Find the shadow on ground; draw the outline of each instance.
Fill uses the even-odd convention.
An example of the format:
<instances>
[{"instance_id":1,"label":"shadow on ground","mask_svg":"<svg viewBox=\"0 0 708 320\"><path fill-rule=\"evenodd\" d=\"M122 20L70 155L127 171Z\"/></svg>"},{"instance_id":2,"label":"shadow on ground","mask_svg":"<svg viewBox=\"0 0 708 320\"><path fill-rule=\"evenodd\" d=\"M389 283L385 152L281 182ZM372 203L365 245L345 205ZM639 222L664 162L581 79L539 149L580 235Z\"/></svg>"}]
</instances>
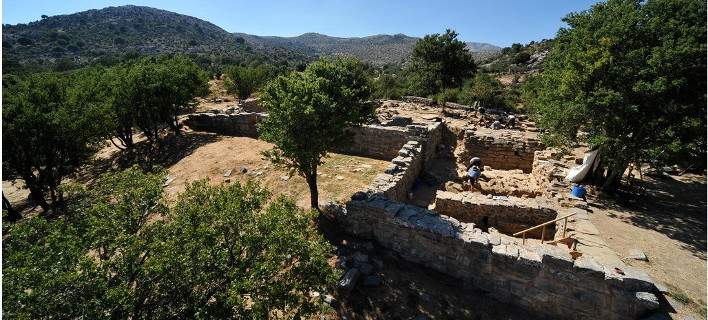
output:
<instances>
[{"instance_id":1,"label":"shadow on ground","mask_svg":"<svg viewBox=\"0 0 708 320\"><path fill-rule=\"evenodd\" d=\"M183 132L179 135L169 134L164 137L159 143L150 143L144 140L136 143L133 150L121 150L112 154L110 157L97 159L87 166L86 169L77 175L77 180L84 182L88 182L99 175L108 171L124 169L133 165L137 165L145 170L152 170L155 166L166 168L176 163L191 154L195 150L204 145L215 142L219 139L218 135L210 133L187 131L189 132Z\"/></svg>"},{"instance_id":2,"label":"shadow on ground","mask_svg":"<svg viewBox=\"0 0 708 320\"><path fill-rule=\"evenodd\" d=\"M598 199L596 203L602 208L615 210L627 214L620 219L636 226L657 231L664 234L670 238L681 242L683 247L699 258L706 259L706 187L705 178L699 179L685 179L679 180L672 177L662 176L664 177L648 178L643 181L635 181L633 190L623 190L613 197Z\"/></svg>"},{"instance_id":3,"label":"shadow on ground","mask_svg":"<svg viewBox=\"0 0 708 320\"><path fill-rule=\"evenodd\" d=\"M332 319L453 319L541 319L518 307L500 302L488 296L482 291L463 288L459 280L422 266L402 260L395 252L378 246L369 241L363 239L347 236L333 223L322 218L319 223L320 229L336 248L338 257L349 257L347 261L352 262L351 255L364 253L372 264L377 265L373 274L380 277L381 285L366 287L361 280L350 292L340 290L334 294L335 302L331 304L334 311L324 317Z\"/></svg>"}]
</instances>

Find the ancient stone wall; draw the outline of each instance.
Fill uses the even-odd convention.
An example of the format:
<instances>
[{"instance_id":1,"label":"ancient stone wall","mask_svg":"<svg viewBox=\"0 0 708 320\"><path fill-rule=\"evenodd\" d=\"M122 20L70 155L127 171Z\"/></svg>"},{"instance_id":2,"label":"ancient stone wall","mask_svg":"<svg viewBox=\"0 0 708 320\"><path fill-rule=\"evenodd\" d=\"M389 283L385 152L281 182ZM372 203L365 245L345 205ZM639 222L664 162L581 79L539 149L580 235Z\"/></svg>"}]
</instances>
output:
<instances>
[{"instance_id":1,"label":"ancient stone wall","mask_svg":"<svg viewBox=\"0 0 708 320\"><path fill-rule=\"evenodd\" d=\"M404 201L408 198L408 193L419 174L422 168L423 159L422 150L423 147L419 141L409 141L400 149L397 157L393 159L390 165L383 174L378 175L367 191L373 194L379 194L396 201Z\"/></svg>"},{"instance_id":2,"label":"ancient stone wall","mask_svg":"<svg viewBox=\"0 0 708 320\"><path fill-rule=\"evenodd\" d=\"M484 165L489 166L495 169L503 170L520 169L525 173L531 173L534 159L534 152L543 148L540 142L534 135L530 135L519 131L502 129L498 130L494 130L486 128L480 128L476 130L466 130L464 136L464 142L465 150L460 156L460 161L467 162L473 157L478 157L482 159Z\"/></svg>"},{"instance_id":3,"label":"ancient stone wall","mask_svg":"<svg viewBox=\"0 0 708 320\"><path fill-rule=\"evenodd\" d=\"M531 198L505 197L506 200L496 200L483 194L471 192L455 193L444 191L437 191L435 202L435 212L452 217L462 222L471 223L483 227L493 227L505 234L509 235L548 221L555 219L558 215L557 211L549 207L551 204L539 199ZM555 225L551 225L545 229L544 239L549 240L553 239L555 235ZM528 233L528 237L541 238L542 227Z\"/></svg>"},{"instance_id":4,"label":"ancient stone wall","mask_svg":"<svg viewBox=\"0 0 708 320\"><path fill-rule=\"evenodd\" d=\"M442 123L433 123L428 125L422 124L416 124L405 126L405 132L409 140L396 152L396 157L392 159L390 165L383 174L379 174L366 191L370 194L378 194L397 201L406 201L408 198L408 193L419 176L425 164L435 156L436 148L439 144L442 137L442 131L443 127ZM366 126L362 128L356 128L355 130L363 129L362 131L367 132L366 136L362 134L359 138L376 139L377 135L372 129L379 130L383 127ZM365 152L371 156L371 151Z\"/></svg>"},{"instance_id":5,"label":"ancient stone wall","mask_svg":"<svg viewBox=\"0 0 708 320\"><path fill-rule=\"evenodd\" d=\"M437 102L431 99L422 97L410 96L403 96L402 98L404 102L417 103L422 104L430 106L440 106ZM454 103L450 102L446 102L445 105L446 108L468 111L475 111L478 109L472 106L471 106Z\"/></svg>"},{"instance_id":6,"label":"ancient stone wall","mask_svg":"<svg viewBox=\"0 0 708 320\"><path fill-rule=\"evenodd\" d=\"M405 143L410 140L408 129L404 127L393 126L389 127L378 125L364 125L366 126L348 129L351 134L351 144L340 148L336 148L335 151L342 153L373 158L383 160L390 160L398 156L398 152Z\"/></svg>"},{"instance_id":7,"label":"ancient stone wall","mask_svg":"<svg viewBox=\"0 0 708 320\"><path fill-rule=\"evenodd\" d=\"M187 126L194 130L212 132L220 134L235 136L243 136L256 138L258 136L257 127L258 123L268 115L264 113L260 113L243 112L230 114L224 113L196 113L187 115L183 122Z\"/></svg>"},{"instance_id":8,"label":"ancient stone wall","mask_svg":"<svg viewBox=\"0 0 708 320\"><path fill-rule=\"evenodd\" d=\"M374 195L369 197L364 193L357 193L347 205L333 210L337 220L348 232L367 238L375 239L381 245L397 252L405 259L424 265L462 280L463 285L488 291L490 296L499 300L521 306L533 312L555 318L592 319L634 319L658 307L654 284L645 274L625 265L620 271L604 266L591 258L582 256L574 261L566 249L550 245L532 246L520 246L510 243L503 243L499 235L491 235L468 223L462 223L455 219L424 209Z\"/></svg>"}]
</instances>

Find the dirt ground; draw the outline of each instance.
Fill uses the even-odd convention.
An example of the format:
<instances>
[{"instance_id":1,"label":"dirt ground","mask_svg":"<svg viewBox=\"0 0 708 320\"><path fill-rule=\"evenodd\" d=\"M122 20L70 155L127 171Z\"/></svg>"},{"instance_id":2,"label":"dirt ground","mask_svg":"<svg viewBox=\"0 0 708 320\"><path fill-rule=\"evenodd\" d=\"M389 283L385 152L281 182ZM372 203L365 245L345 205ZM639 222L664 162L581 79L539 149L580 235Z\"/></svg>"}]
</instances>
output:
<instances>
[{"instance_id":1,"label":"dirt ground","mask_svg":"<svg viewBox=\"0 0 708 320\"><path fill-rule=\"evenodd\" d=\"M668 312L675 319L682 319L686 316L692 316L696 319L706 318L706 177L698 175L687 174L682 176L644 177L645 182L638 182L634 185L646 191L639 193L626 193L615 199L591 199L596 205L592 207L591 219L608 245L622 257L627 256L632 249L642 250L648 258L647 262L631 259L623 259L627 264L646 270L653 279L668 289Z\"/></svg>"},{"instance_id":2,"label":"dirt ground","mask_svg":"<svg viewBox=\"0 0 708 320\"><path fill-rule=\"evenodd\" d=\"M236 181L245 182L250 179L256 180L273 192L279 194L285 194L296 199L298 205L304 208L309 208L309 190L303 177L295 175L289 176L287 170L275 167L261 157L261 152L271 149L273 145L260 140L244 137L222 137L216 137L216 141L200 146L174 164L168 167L168 185L164 191L169 195L173 195L184 190L188 182L206 178L212 183L232 183ZM376 175L384 171L389 162L367 158L332 153L318 170L319 199L321 203L328 200L345 201L355 192L362 189L371 183Z\"/></svg>"}]
</instances>

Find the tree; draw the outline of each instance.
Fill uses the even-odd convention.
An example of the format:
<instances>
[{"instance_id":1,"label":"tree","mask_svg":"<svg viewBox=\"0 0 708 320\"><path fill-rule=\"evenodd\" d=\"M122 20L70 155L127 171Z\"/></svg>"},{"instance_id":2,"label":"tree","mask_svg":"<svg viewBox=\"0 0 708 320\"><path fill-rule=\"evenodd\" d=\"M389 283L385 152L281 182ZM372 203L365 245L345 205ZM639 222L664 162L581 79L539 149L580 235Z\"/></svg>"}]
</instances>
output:
<instances>
[{"instance_id":1,"label":"tree","mask_svg":"<svg viewBox=\"0 0 708 320\"><path fill-rule=\"evenodd\" d=\"M147 57L130 66L121 87L116 90L124 90L124 99L132 104L131 108L135 108L134 114L135 124L143 131L150 141L159 141L159 132L163 125L167 125L175 134L179 134L180 128L178 121L178 115L191 107L195 97L206 95L208 91L208 76L194 63L186 57L178 56L173 58L157 57ZM117 107L122 107L123 101L118 101Z\"/></svg>"},{"instance_id":2,"label":"tree","mask_svg":"<svg viewBox=\"0 0 708 320\"><path fill-rule=\"evenodd\" d=\"M322 59L309 65L304 72L294 72L286 76L280 76L265 86L261 97L263 104L269 111L269 115L260 125L259 132L262 139L275 144L275 148L266 154L274 163L287 166L295 171L307 181L310 191L312 209L319 210L317 182L317 169L329 150L346 142L347 134L345 129L360 125L373 115L374 107L364 101L370 96L370 87L361 62L350 58L339 58L335 59Z\"/></svg>"},{"instance_id":3,"label":"tree","mask_svg":"<svg viewBox=\"0 0 708 320\"><path fill-rule=\"evenodd\" d=\"M544 139L551 144L568 146L580 139L599 149L607 172L596 171L606 179L603 186L607 191L616 188L628 164L634 162L652 162L668 158L672 155L691 159L700 166L705 165L706 61L706 5L704 1L650 0L613 0L595 5L589 10L568 15L564 20L569 26L560 30L551 50L544 62L544 73L529 82L525 95L539 125L547 130ZM579 138L578 131L587 132L586 138Z\"/></svg>"},{"instance_id":4,"label":"tree","mask_svg":"<svg viewBox=\"0 0 708 320\"><path fill-rule=\"evenodd\" d=\"M521 51L515 55L513 59L513 63L518 64L520 64L525 63L529 61L531 56L530 55L529 53L525 51Z\"/></svg>"},{"instance_id":5,"label":"tree","mask_svg":"<svg viewBox=\"0 0 708 320\"><path fill-rule=\"evenodd\" d=\"M18 83L4 90L2 114L3 120L3 167L9 169L23 179L30 192L32 200L46 211L50 209L58 209L63 202L63 196L58 187L64 177L72 173L92 155L108 133L106 128L110 128L110 121L106 107L99 99L95 99L88 94L96 81L96 73L92 71L69 75L62 75L51 73L40 73L31 75ZM51 202L47 201L47 194Z\"/></svg>"},{"instance_id":6,"label":"tree","mask_svg":"<svg viewBox=\"0 0 708 320\"><path fill-rule=\"evenodd\" d=\"M505 90L503 85L495 78L487 74L478 74L461 90L461 102L471 105L478 101L482 107L491 108L503 108L507 106L505 99Z\"/></svg>"},{"instance_id":7,"label":"tree","mask_svg":"<svg viewBox=\"0 0 708 320\"><path fill-rule=\"evenodd\" d=\"M318 232L312 221L313 215L297 208L291 200L282 197L270 200L268 192L255 184L221 186L211 187L204 181L192 184L177 199L173 206L167 207L162 196L164 173L146 174L135 168L101 176L91 189L77 187L67 219L48 220L32 217L10 226L3 240L3 313L10 318L164 319L195 318L265 319L277 311L289 318L306 317L318 310L318 301L310 297L310 292L327 290L337 280L337 273L326 263L332 248Z\"/></svg>"},{"instance_id":8,"label":"tree","mask_svg":"<svg viewBox=\"0 0 708 320\"><path fill-rule=\"evenodd\" d=\"M228 92L234 94L242 100L249 98L252 94L261 88L273 75L273 70L269 66L263 65L259 65L255 67L233 66L227 69L225 73L227 77L225 84Z\"/></svg>"},{"instance_id":9,"label":"tree","mask_svg":"<svg viewBox=\"0 0 708 320\"><path fill-rule=\"evenodd\" d=\"M377 98L384 99L399 99L402 95L401 82L395 74L383 73L377 78L373 81L373 91L372 96Z\"/></svg>"},{"instance_id":10,"label":"tree","mask_svg":"<svg viewBox=\"0 0 708 320\"><path fill-rule=\"evenodd\" d=\"M518 43L513 43L511 47L510 48L511 53L515 53L514 54L519 52L523 49L523 45L522 45Z\"/></svg>"},{"instance_id":11,"label":"tree","mask_svg":"<svg viewBox=\"0 0 708 320\"><path fill-rule=\"evenodd\" d=\"M473 75L477 69L471 54L467 48L465 43L457 39L458 33L448 29L444 35L437 34L427 35L418 41L413 49L410 66L411 78L411 90L420 95L428 95L436 93L448 88L460 87L465 79Z\"/></svg>"}]
</instances>

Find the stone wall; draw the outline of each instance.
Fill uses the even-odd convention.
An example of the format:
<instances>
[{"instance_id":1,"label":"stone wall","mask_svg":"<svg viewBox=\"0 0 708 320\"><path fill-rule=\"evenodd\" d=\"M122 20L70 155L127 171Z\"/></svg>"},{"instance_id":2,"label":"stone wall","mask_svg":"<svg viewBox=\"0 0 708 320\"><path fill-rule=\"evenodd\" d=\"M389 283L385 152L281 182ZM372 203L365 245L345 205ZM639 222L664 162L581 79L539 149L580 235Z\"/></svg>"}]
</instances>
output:
<instances>
[{"instance_id":1,"label":"stone wall","mask_svg":"<svg viewBox=\"0 0 708 320\"><path fill-rule=\"evenodd\" d=\"M434 212L381 197L358 192L346 206L333 209L336 219L350 233L375 240L383 246L399 253L404 259L424 265L462 280L463 285L488 291L491 297L523 307L538 314L554 318L593 319L634 319L658 307L657 297L652 293L657 289L649 278L640 271L624 265L620 273L614 268L609 268L586 256L573 260L566 249L552 245L520 246L510 243L504 243L498 235L491 235L474 226Z\"/></svg>"},{"instance_id":2,"label":"stone wall","mask_svg":"<svg viewBox=\"0 0 708 320\"><path fill-rule=\"evenodd\" d=\"M405 143L410 140L408 129L404 127L393 126L389 127L378 125L365 125L361 127L348 129L351 134L351 143L345 147L335 149L335 152L367 157L382 160L390 160L398 156L398 152Z\"/></svg>"},{"instance_id":3,"label":"stone wall","mask_svg":"<svg viewBox=\"0 0 708 320\"><path fill-rule=\"evenodd\" d=\"M391 163L384 173L378 175L366 191L369 194L379 194L396 201L407 201L409 192L427 162L435 156L436 149L442 138L443 123L433 123L429 124L415 124L406 126L404 131L408 140L397 152ZM390 127L366 126L360 129L368 135L359 134L360 139L380 139L382 135L378 135L372 129L379 130ZM364 154L372 155L372 151L361 150ZM379 147L372 150L377 152L382 149ZM387 133L388 130L381 130ZM397 128L396 132L400 132Z\"/></svg>"},{"instance_id":4,"label":"stone wall","mask_svg":"<svg viewBox=\"0 0 708 320\"><path fill-rule=\"evenodd\" d=\"M437 102L431 99L422 97L410 96L403 96L402 98L404 102L417 103L422 104L430 106L438 106ZM478 109L472 106L471 106L454 103L450 102L446 102L444 107L451 109L469 111L475 111Z\"/></svg>"},{"instance_id":5,"label":"stone wall","mask_svg":"<svg viewBox=\"0 0 708 320\"><path fill-rule=\"evenodd\" d=\"M534 198L507 197L508 200L496 200L483 194L470 192L456 193L438 190L436 194L435 205L435 212L452 217L462 222L473 223L478 226L484 226L493 227L505 234L512 235L517 232L557 218L558 214L556 210L549 208L550 204ZM545 230L544 239L551 240L555 237L555 225L549 225ZM541 238L542 228L527 233L528 237Z\"/></svg>"},{"instance_id":6,"label":"stone wall","mask_svg":"<svg viewBox=\"0 0 708 320\"><path fill-rule=\"evenodd\" d=\"M186 115L183 123L194 130L211 132L221 134L235 136L243 136L256 138L258 136L257 127L258 123L268 115L264 113L260 113L242 112L229 114L225 113L197 113Z\"/></svg>"},{"instance_id":7,"label":"stone wall","mask_svg":"<svg viewBox=\"0 0 708 320\"><path fill-rule=\"evenodd\" d=\"M501 170L521 169L525 173L531 173L534 159L534 152L543 148L536 136L519 131L502 129L498 130L494 130L486 128L480 128L476 130L466 130L464 134L464 144L465 150L460 156L459 160L466 163L473 157L478 157L482 159L484 165Z\"/></svg>"},{"instance_id":8,"label":"stone wall","mask_svg":"<svg viewBox=\"0 0 708 320\"><path fill-rule=\"evenodd\" d=\"M383 174L378 175L369 187L367 191L371 194L379 194L396 201L405 201L408 197L408 193L422 169L423 158L422 151L423 146L417 141L408 141L399 151L397 157L393 159L390 165Z\"/></svg>"}]
</instances>

